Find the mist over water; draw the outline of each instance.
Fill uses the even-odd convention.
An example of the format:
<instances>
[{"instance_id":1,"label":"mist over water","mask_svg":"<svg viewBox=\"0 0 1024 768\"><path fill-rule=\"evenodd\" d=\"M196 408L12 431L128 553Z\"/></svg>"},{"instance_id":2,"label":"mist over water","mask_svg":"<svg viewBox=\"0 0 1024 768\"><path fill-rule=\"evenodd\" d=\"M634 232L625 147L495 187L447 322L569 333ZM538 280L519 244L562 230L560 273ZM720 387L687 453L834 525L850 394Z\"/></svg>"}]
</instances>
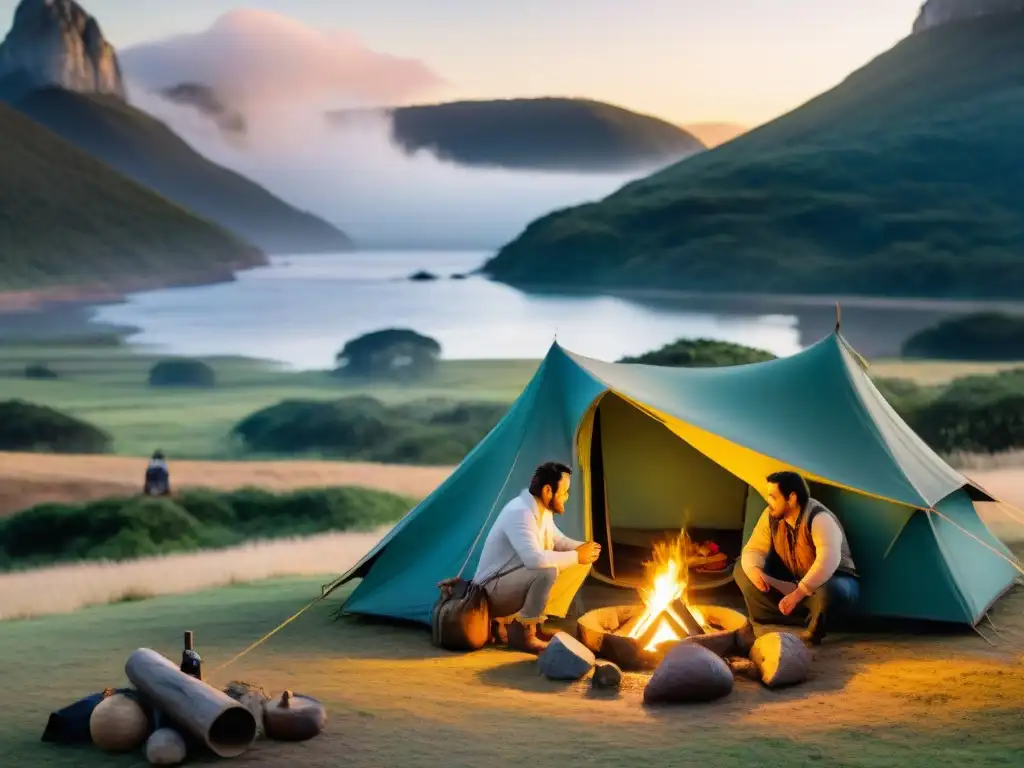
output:
<instances>
[{"instance_id":1,"label":"mist over water","mask_svg":"<svg viewBox=\"0 0 1024 768\"><path fill-rule=\"evenodd\" d=\"M496 248L517 236L529 222L556 209L599 199L651 169L639 170L631 174L552 173L470 168L443 161L426 150L409 156L392 143L390 119L383 111L356 116L339 125L328 121L325 110L309 104L278 104L269 108L246 110L247 135L233 139L222 133L212 121L189 106L176 104L136 86L130 89L133 104L164 121L201 154L256 181L291 204L320 216L346 231L361 247L412 248Z\"/></svg>"}]
</instances>

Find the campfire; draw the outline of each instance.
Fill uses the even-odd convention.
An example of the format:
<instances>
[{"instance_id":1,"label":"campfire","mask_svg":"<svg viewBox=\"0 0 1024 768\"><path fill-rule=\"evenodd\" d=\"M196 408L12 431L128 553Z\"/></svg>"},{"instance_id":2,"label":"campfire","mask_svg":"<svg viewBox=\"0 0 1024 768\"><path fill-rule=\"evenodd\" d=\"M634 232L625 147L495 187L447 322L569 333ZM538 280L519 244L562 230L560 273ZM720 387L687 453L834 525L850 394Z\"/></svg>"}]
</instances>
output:
<instances>
[{"instance_id":1,"label":"campfire","mask_svg":"<svg viewBox=\"0 0 1024 768\"><path fill-rule=\"evenodd\" d=\"M688 604L686 596L687 578L686 558L688 546L688 538L685 531L671 540L657 543L654 548L652 561L645 563L648 587L638 590L644 604L644 610L626 623L617 633L634 640L646 651L655 652L661 644L680 641L685 637L705 634L707 623L701 612Z\"/></svg>"}]
</instances>

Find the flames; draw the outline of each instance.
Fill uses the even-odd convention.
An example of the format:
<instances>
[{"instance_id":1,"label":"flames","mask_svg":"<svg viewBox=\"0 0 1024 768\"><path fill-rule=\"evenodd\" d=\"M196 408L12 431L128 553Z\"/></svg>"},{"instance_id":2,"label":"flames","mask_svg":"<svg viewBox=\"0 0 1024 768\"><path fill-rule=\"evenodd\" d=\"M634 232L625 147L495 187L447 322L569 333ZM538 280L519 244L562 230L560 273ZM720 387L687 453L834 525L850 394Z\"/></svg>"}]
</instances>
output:
<instances>
[{"instance_id":1,"label":"flames","mask_svg":"<svg viewBox=\"0 0 1024 768\"><path fill-rule=\"evenodd\" d=\"M634 639L651 637L645 646L646 651L654 651L661 643L683 639L679 631L685 632L686 623L674 606L677 601L681 602L699 624L705 625L705 620L698 610L689 605L686 599L687 576L686 561L688 539L684 530L677 538L655 544L652 561L645 563L648 587L638 590L646 608L627 635ZM657 623L654 633L650 635L651 627Z\"/></svg>"}]
</instances>

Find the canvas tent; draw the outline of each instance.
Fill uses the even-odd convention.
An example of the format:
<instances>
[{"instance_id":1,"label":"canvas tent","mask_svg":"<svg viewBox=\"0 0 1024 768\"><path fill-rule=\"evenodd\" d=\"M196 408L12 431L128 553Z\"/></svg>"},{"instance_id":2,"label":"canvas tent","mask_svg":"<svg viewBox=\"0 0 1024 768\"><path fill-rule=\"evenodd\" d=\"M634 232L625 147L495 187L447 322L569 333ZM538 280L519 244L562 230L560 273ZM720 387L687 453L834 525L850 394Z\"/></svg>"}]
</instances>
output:
<instances>
[{"instance_id":1,"label":"canvas tent","mask_svg":"<svg viewBox=\"0 0 1024 768\"><path fill-rule=\"evenodd\" d=\"M554 343L527 387L495 428L467 456L448 479L400 521L383 540L331 588L361 577L343 608L344 612L429 623L437 582L461 571L471 577L487 530L502 506L526 486L536 465L555 459L573 465L573 493L558 526L575 539L595 539L607 545L594 576L613 583L629 583L611 560L650 533L704 528L725 539L732 533L738 551L765 505L761 495L768 473L782 469L798 470L811 482L813 494L835 511L844 524L862 579L861 610L868 615L976 624L1017 578L1012 555L979 518L973 502L995 499L949 466L918 438L882 397L838 331L793 356L751 365L689 369L607 363L574 355Z\"/></svg>"}]
</instances>

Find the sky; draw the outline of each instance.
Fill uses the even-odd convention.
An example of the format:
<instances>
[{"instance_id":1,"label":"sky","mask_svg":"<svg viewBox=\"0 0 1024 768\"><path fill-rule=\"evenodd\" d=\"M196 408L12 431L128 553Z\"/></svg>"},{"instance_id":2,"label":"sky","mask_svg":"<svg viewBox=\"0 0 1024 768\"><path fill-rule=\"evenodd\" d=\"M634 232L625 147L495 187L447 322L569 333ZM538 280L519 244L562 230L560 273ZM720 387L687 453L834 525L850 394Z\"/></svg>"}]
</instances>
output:
<instances>
[{"instance_id":1,"label":"sky","mask_svg":"<svg viewBox=\"0 0 1024 768\"><path fill-rule=\"evenodd\" d=\"M226 0L83 0L79 3L98 19L107 39L117 48L206 29L221 15L236 8L264 9L287 15L318 29L350 32L376 51L420 60L445 80L443 99L521 97L549 95L594 98L681 123L725 121L754 126L778 116L828 88L908 34L922 0L528 0L277 0L239 3ZM0 18L7 27L18 0L0 0Z\"/></svg>"}]
</instances>

